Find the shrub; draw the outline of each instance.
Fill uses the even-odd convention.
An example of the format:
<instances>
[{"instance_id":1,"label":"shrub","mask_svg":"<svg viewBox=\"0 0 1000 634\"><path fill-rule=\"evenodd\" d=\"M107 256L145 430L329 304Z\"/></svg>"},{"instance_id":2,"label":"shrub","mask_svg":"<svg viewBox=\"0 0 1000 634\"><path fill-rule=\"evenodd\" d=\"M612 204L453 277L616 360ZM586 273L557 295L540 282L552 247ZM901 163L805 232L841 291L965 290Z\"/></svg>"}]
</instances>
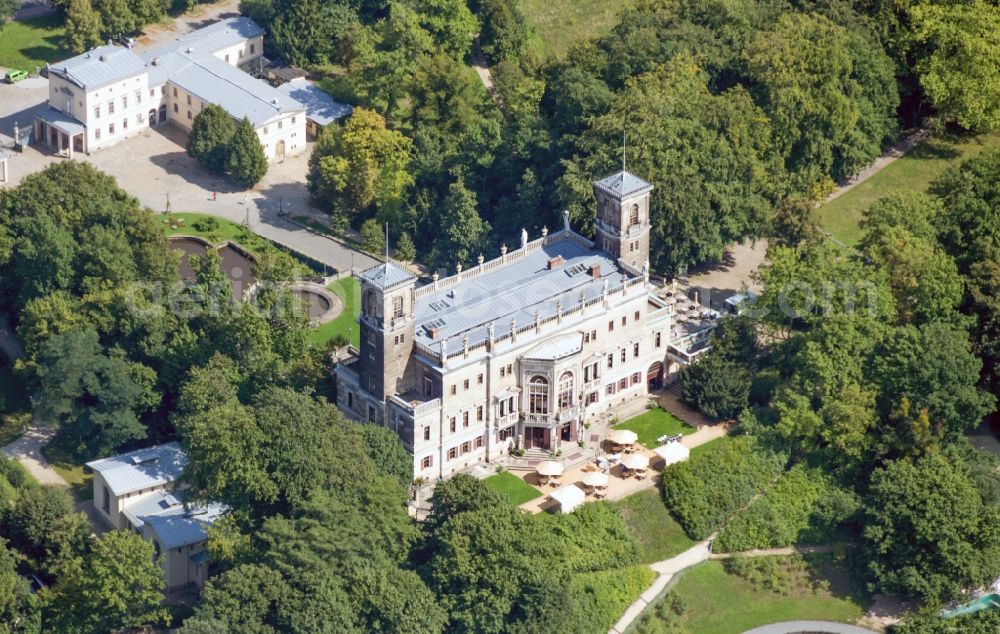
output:
<instances>
[{"instance_id":1,"label":"shrub","mask_svg":"<svg viewBox=\"0 0 1000 634\"><path fill-rule=\"evenodd\" d=\"M743 579L759 590L764 590L788 596L796 594L808 589L814 591L824 589L826 582L821 580L815 580L809 570L809 566L802 556L796 555L781 557L766 556L748 557L737 555L725 560L724 566L727 572Z\"/></svg>"},{"instance_id":2,"label":"shrub","mask_svg":"<svg viewBox=\"0 0 1000 634\"><path fill-rule=\"evenodd\" d=\"M774 487L727 524L715 542L718 551L727 552L788 546L803 541L822 541L828 538L837 526L859 509L860 502L853 494L836 488L825 474L798 464L781 477Z\"/></svg>"},{"instance_id":3,"label":"shrub","mask_svg":"<svg viewBox=\"0 0 1000 634\"><path fill-rule=\"evenodd\" d=\"M655 577L652 570L644 566L632 566L624 568L578 574L571 580L568 594L571 599L570 610L574 612L580 623L588 626L586 631L607 632L622 615L627 607L651 584Z\"/></svg>"},{"instance_id":4,"label":"shrub","mask_svg":"<svg viewBox=\"0 0 1000 634\"><path fill-rule=\"evenodd\" d=\"M582 505L575 513L563 515L551 515L545 514L538 516L539 521L547 523L552 531L558 534L564 546L562 559L572 571L587 572L620 567L639 563L640 553L638 544L628 531L618 506L605 502Z\"/></svg>"},{"instance_id":5,"label":"shrub","mask_svg":"<svg viewBox=\"0 0 1000 634\"><path fill-rule=\"evenodd\" d=\"M200 232L209 233L219 230L220 224L216 218L210 216L206 216L198 219L193 222L193 227Z\"/></svg>"},{"instance_id":6,"label":"shrub","mask_svg":"<svg viewBox=\"0 0 1000 634\"><path fill-rule=\"evenodd\" d=\"M635 629L635 634L690 634L690 631L683 622L682 617L686 610L686 604L681 596L670 593L658 603L652 611L647 611Z\"/></svg>"},{"instance_id":7,"label":"shrub","mask_svg":"<svg viewBox=\"0 0 1000 634\"><path fill-rule=\"evenodd\" d=\"M728 517L746 504L772 479L781 471L786 461L785 457L762 447L750 436L736 437L715 452L696 456L685 462L669 467L664 476L664 500L688 535L694 539L704 539L723 524Z\"/></svg>"},{"instance_id":8,"label":"shrub","mask_svg":"<svg viewBox=\"0 0 1000 634\"><path fill-rule=\"evenodd\" d=\"M236 130L236 124L232 117L222 108L213 104L208 104L195 118L188 138L187 153L209 169L216 172L224 172L228 158L230 145Z\"/></svg>"}]
</instances>

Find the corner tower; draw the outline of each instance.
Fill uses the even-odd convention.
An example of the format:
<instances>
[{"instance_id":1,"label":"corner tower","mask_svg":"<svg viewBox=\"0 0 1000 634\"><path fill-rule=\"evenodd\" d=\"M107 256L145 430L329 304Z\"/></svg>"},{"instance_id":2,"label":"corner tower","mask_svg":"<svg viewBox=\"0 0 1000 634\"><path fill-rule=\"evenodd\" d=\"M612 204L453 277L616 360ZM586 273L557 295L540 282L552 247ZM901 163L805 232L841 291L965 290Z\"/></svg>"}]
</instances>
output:
<instances>
[{"instance_id":1,"label":"corner tower","mask_svg":"<svg viewBox=\"0 0 1000 634\"><path fill-rule=\"evenodd\" d=\"M651 184L625 170L595 182L594 190L597 201L596 240L598 246L636 269L641 269L645 262L649 260L650 244L650 194L653 189Z\"/></svg>"},{"instance_id":2,"label":"corner tower","mask_svg":"<svg viewBox=\"0 0 1000 634\"><path fill-rule=\"evenodd\" d=\"M361 286L360 347L359 378L362 388L381 399L407 390L406 375L413 346L414 324L414 294L416 277L404 268L389 261L364 271L358 275Z\"/></svg>"}]
</instances>

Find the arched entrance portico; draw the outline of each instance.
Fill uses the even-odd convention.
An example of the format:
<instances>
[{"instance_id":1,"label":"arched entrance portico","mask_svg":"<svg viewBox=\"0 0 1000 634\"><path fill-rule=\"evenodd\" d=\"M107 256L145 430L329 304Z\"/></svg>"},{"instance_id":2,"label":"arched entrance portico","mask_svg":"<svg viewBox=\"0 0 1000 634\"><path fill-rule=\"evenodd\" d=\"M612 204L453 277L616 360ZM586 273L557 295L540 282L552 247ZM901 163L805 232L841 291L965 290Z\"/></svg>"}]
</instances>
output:
<instances>
[{"instance_id":1,"label":"arched entrance portico","mask_svg":"<svg viewBox=\"0 0 1000 634\"><path fill-rule=\"evenodd\" d=\"M649 391L657 390L662 388L664 383L664 365L660 362L655 362L647 369L647 382Z\"/></svg>"}]
</instances>

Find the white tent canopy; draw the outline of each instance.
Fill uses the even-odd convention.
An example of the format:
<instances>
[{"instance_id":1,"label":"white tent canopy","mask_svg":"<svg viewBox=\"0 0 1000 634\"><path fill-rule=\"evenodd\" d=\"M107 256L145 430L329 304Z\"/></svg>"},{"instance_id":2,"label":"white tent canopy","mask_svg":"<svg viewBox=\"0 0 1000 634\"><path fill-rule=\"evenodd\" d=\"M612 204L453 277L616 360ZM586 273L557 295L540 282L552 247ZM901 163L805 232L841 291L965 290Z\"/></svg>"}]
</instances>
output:
<instances>
[{"instance_id":1,"label":"white tent canopy","mask_svg":"<svg viewBox=\"0 0 1000 634\"><path fill-rule=\"evenodd\" d=\"M571 512L585 502L585 492L575 485L571 484L551 492L548 496L559 505L559 509L561 513L567 513Z\"/></svg>"},{"instance_id":2,"label":"white tent canopy","mask_svg":"<svg viewBox=\"0 0 1000 634\"><path fill-rule=\"evenodd\" d=\"M642 454L632 454L625 457L622 461L623 466L630 470L645 470L649 465L649 457Z\"/></svg>"},{"instance_id":3,"label":"white tent canopy","mask_svg":"<svg viewBox=\"0 0 1000 634\"><path fill-rule=\"evenodd\" d=\"M687 460L690 454L690 450L679 442L672 442L656 448L654 452L659 456L665 460L665 466L667 466Z\"/></svg>"},{"instance_id":4,"label":"white tent canopy","mask_svg":"<svg viewBox=\"0 0 1000 634\"><path fill-rule=\"evenodd\" d=\"M547 460L542 462L537 466L536 470L539 475L548 477L553 476L561 476L564 470L563 465L559 462L551 460Z\"/></svg>"},{"instance_id":5,"label":"white tent canopy","mask_svg":"<svg viewBox=\"0 0 1000 634\"><path fill-rule=\"evenodd\" d=\"M618 430L613 430L608 437L610 441L616 444L627 445L635 443L637 440L637 434L633 431L625 429L620 429Z\"/></svg>"}]
</instances>

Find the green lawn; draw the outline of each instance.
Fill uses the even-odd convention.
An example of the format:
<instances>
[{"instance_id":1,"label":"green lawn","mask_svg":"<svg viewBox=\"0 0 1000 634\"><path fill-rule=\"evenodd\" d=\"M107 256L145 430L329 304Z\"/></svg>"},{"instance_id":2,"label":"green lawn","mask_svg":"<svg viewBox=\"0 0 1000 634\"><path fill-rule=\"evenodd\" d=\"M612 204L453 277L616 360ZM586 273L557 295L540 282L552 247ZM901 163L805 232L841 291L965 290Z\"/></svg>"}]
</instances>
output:
<instances>
[{"instance_id":1,"label":"green lawn","mask_svg":"<svg viewBox=\"0 0 1000 634\"><path fill-rule=\"evenodd\" d=\"M0 352L0 447L8 444L21 435L25 427L30 420L31 404L25 387L22 381L13 373L12 363Z\"/></svg>"},{"instance_id":2,"label":"green lawn","mask_svg":"<svg viewBox=\"0 0 1000 634\"><path fill-rule=\"evenodd\" d=\"M93 499L92 473L85 473L83 464L77 461L69 450L59 445L59 436L57 435L54 440L42 448L41 452L44 458L50 463L53 468L70 486L71 490L77 501Z\"/></svg>"},{"instance_id":3,"label":"green lawn","mask_svg":"<svg viewBox=\"0 0 1000 634\"><path fill-rule=\"evenodd\" d=\"M357 319L360 313L360 286L356 278L349 276L333 282L327 287L339 297L344 305L344 309L338 317L331 321L321 325L314 329L308 337L308 343L315 345L324 346L336 336L341 334L349 338L351 344L358 348L360 344L360 334Z\"/></svg>"},{"instance_id":4,"label":"green lawn","mask_svg":"<svg viewBox=\"0 0 1000 634\"><path fill-rule=\"evenodd\" d=\"M47 62L52 62L70 57L72 53L63 47L64 39L64 30L61 19L57 14L20 21L13 21L6 24L0 34L0 66L34 72L36 67L44 68Z\"/></svg>"},{"instance_id":5,"label":"green lawn","mask_svg":"<svg viewBox=\"0 0 1000 634\"><path fill-rule=\"evenodd\" d=\"M908 190L926 192L932 182L948 168L985 150L1000 145L1000 133L977 135L936 135L921 143L910 152L843 195L819 208L820 224L837 239L849 245L856 245L860 239L861 233L858 224L864 210L879 198L894 190Z\"/></svg>"},{"instance_id":6,"label":"green lawn","mask_svg":"<svg viewBox=\"0 0 1000 634\"><path fill-rule=\"evenodd\" d=\"M562 58L573 43L577 40L602 36L618 23L617 14L623 9L635 5L634 0L576 0L557 2L549 0L522 0L522 9L530 26L536 31L536 44L542 52L554 57Z\"/></svg>"},{"instance_id":7,"label":"green lawn","mask_svg":"<svg viewBox=\"0 0 1000 634\"><path fill-rule=\"evenodd\" d=\"M757 587L740 577L727 573L721 561L708 561L683 572L672 592L685 601L686 609L684 618L690 631L699 634L734 634L770 623L795 620L823 620L853 623L863 616L864 610L859 599L835 580L831 580L830 589L816 589L802 586L794 595L787 596ZM833 570L830 576L845 577L843 570Z\"/></svg>"},{"instance_id":8,"label":"green lawn","mask_svg":"<svg viewBox=\"0 0 1000 634\"><path fill-rule=\"evenodd\" d=\"M253 245L243 243L254 243L254 239L263 240L237 223L205 214L189 212L176 212L168 215L162 214L161 221L164 225L167 235L192 235L201 237L215 243L226 241L234 241L251 250ZM216 226L211 228L212 223Z\"/></svg>"},{"instance_id":9,"label":"green lawn","mask_svg":"<svg viewBox=\"0 0 1000 634\"><path fill-rule=\"evenodd\" d=\"M678 434L690 434L697 430L658 406L615 426L615 429L625 429L633 431L637 434L639 443L648 448L654 448L660 445L656 438L665 435L670 436Z\"/></svg>"},{"instance_id":10,"label":"green lawn","mask_svg":"<svg viewBox=\"0 0 1000 634\"><path fill-rule=\"evenodd\" d=\"M633 494L614 503L621 511L628 530L640 545L641 553L640 563L647 564L670 558L690 548L695 543L684 532L681 527L668 512L658 489L648 489Z\"/></svg>"},{"instance_id":11,"label":"green lawn","mask_svg":"<svg viewBox=\"0 0 1000 634\"><path fill-rule=\"evenodd\" d=\"M516 506L537 498L543 494L540 491L509 472L503 472L485 479L483 483L490 488L497 492L506 495Z\"/></svg>"}]
</instances>

